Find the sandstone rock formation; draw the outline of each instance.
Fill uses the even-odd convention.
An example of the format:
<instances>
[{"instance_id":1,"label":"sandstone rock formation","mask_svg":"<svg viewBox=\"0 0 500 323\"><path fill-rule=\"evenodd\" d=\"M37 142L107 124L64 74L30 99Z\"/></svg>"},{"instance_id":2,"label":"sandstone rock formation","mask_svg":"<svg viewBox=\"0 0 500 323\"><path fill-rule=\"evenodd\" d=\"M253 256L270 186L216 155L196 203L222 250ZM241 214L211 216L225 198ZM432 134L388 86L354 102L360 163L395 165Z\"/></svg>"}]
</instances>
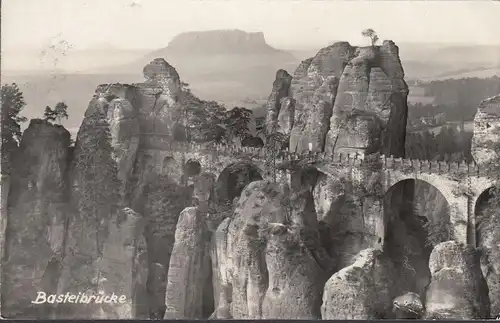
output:
<instances>
[{"instance_id":1,"label":"sandstone rock formation","mask_svg":"<svg viewBox=\"0 0 500 323\"><path fill-rule=\"evenodd\" d=\"M182 319L191 318L198 319L206 317L212 313L204 313L204 305L212 299L211 291L208 292L203 288L210 276L210 269L211 265L208 250L209 232L204 221L203 214L195 207L188 207L181 212L175 232L175 241L169 266L165 302L166 306L165 319Z\"/></svg>"},{"instance_id":2,"label":"sandstone rock formation","mask_svg":"<svg viewBox=\"0 0 500 323\"><path fill-rule=\"evenodd\" d=\"M478 108L477 112L474 119L474 134L472 140L472 144L471 151L474 158L475 162L482 165L496 162L498 159L498 151L497 143L500 139L500 121L500 95L482 101Z\"/></svg>"},{"instance_id":3,"label":"sandstone rock formation","mask_svg":"<svg viewBox=\"0 0 500 323\"><path fill-rule=\"evenodd\" d=\"M310 142L314 151L323 151L325 142L326 135L330 126L330 119L332 115L332 109L337 93L338 83L343 70L349 61L353 54L353 49L347 42L340 42L320 50L314 58L302 62L295 72L290 89L290 94L295 100L295 118L290 140L290 150L296 152L302 152L308 149Z\"/></svg>"},{"instance_id":4,"label":"sandstone rock formation","mask_svg":"<svg viewBox=\"0 0 500 323\"><path fill-rule=\"evenodd\" d=\"M397 297L393 301L393 310L396 319L417 319L421 318L424 313L424 307L420 298L420 295L412 292L409 292Z\"/></svg>"},{"instance_id":5,"label":"sandstone rock formation","mask_svg":"<svg viewBox=\"0 0 500 323\"><path fill-rule=\"evenodd\" d=\"M3 272L2 293L2 315L13 318L19 315L50 318L53 310L52 304L36 305L31 303L40 290L48 294L56 292L62 258L64 254L65 228L68 210L68 187L65 179L68 168L70 134L61 126L53 125L41 120L33 119L24 134L14 160L11 175L11 186L8 198L8 207L5 248L5 256L2 268Z\"/></svg>"},{"instance_id":6,"label":"sandstone rock formation","mask_svg":"<svg viewBox=\"0 0 500 323\"><path fill-rule=\"evenodd\" d=\"M300 65L292 76L279 69L268 103L266 147L260 149L218 147L218 153L196 145L177 147L172 135L176 126L183 126L180 76L164 59L155 59L143 69L146 82L131 85L117 84L99 86L87 109L74 149L69 148L69 136L62 128L34 120L23 138L11 179L6 264L2 264L5 278L2 287L15 296L3 297L9 315L67 318L274 319L341 319L414 318L422 315L426 295L427 318L476 318L489 316L486 282L493 291L498 281L496 241L485 237L493 231L491 223L479 230L477 243L488 252L481 267L472 249L453 242L438 244L427 262L431 251L425 229L410 209L412 200L397 191L408 191L404 180L390 189L378 153L403 156L407 88L396 45L388 40L380 46L354 47L344 42L330 45ZM95 294L116 292L126 296L126 304L59 305L56 311L46 307L29 307L34 293L41 288L46 291ZM294 151L335 152L357 152L366 155L367 167L357 169L348 163L337 169L306 166L307 161L280 160L278 167L272 152ZM491 304L497 304L498 298L490 293ZM175 41L193 43L193 37ZM24 281L24 274L38 277Z\"/></svg>"},{"instance_id":7,"label":"sandstone rock formation","mask_svg":"<svg viewBox=\"0 0 500 323\"><path fill-rule=\"evenodd\" d=\"M339 42L320 50L315 57L302 62L295 72L289 90L289 96L293 98L295 103L295 116L290 141L290 150L296 152L308 151L310 143L313 151L340 152L353 152L357 151L369 153L378 152L400 156L404 155L404 140L406 125L407 108L406 97L408 92L397 46L391 41L384 41L383 46L354 47L345 42ZM275 124L277 117L271 111L267 118L266 124ZM272 93L270 100L275 101Z\"/></svg>"},{"instance_id":8,"label":"sandstone rock formation","mask_svg":"<svg viewBox=\"0 0 500 323\"><path fill-rule=\"evenodd\" d=\"M482 250L481 255L481 269L488 285L492 316L500 312L500 249L498 245L500 241L500 233L497 229L497 224L499 219L497 209L497 203L490 189L480 196L476 205L476 235L478 247Z\"/></svg>"},{"instance_id":9,"label":"sandstone rock formation","mask_svg":"<svg viewBox=\"0 0 500 323\"><path fill-rule=\"evenodd\" d=\"M450 241L439 244L435 247L430 256L429 265L432 276L431 282L427 289L426 302L426 319L460 319L464 320L469 319L486 318L490 317L490 303L488 297L488 288L481 271L479 254L473 247L460 244L454 241Z\"/></svg>"},{"instance_id":10,"label":"sandstone rock formation","mask_svg":"<svg viewBox=\"0 0 500 323\"><path fill-rule=\"evenodd\" d=\"M281 224L272 224L269 229L265 260L269 277L268 287L262 302L262 318L297 319L321 319L320 308L322 288L325 280L325 273L318 264L313 254L301 240L300 227L296 226L288 226Z\"/></svg>"},{"instance_id":11,"label":"sandstone rock formation","mask_svg":"<svg viewBox=\"0 0 500 323\"><path fill-rule=\"evenodd\" d=\"M281 100L288 96L290 85L292 78L285 70L278 70L276 74L276 78L273 84L273 88L271 93L268 99L266 109L267 114L266 117L266 133L270 134L277 131L278 116L280 115L281 105Z\"/></svg>"},{"instance_id":12,"label":"sandstone rock formation","mask_svg":"<svg viewBox=\"0 0 500 323\"><path fill-rule=\"evenodd\" d=\"M99 278L98 293L109 295L118 293L126 297L125 303L116 304L102 304L101 313L101 318L114 319L129 319L138 317L137 309L137 305L141 300L136 298L136 290L145 288L146 282L139 272L144 269L136 267L139 265L144 265L136 262L138 255L139 248L138 244L141 236L142 236L145 223L141 216L132 210L128 208L119 212L110 220L108 234L107 238L103 245L102 256L98 264Z\"/></svg>"},{"instance_id":13,"label":"sandstone rock formation","mask_svg":"<svg viewBox=\"0 0 500 323\"><path fill-rule=\"evenodd\" d=\"M110 102L107 111L107 117L110 129L111 137L111 145L113 148L114 157L118 167L118 178L121 182L123 187L122 190L125 190L135 162L137 151L139 147L139 124L136 111L129 101L118 97ZM122 195L126 193L124 191Z\"/></svg>"},{"instance_id":14,"label":"sandstone rock formation","mask_svg":"<svg viewBox=\"0 0 500 323\"><path fill-rule=\"evenodd\" d=\"M391 290L392 286L392 279L394 272L391 262L380 251L372 249L365 249L358 254L353 264L340 270L330 277L325 286L323 296L323 303L321 307L322 318L332 320L339 319L344 320L349 319L366 320L373 319L390 318L392 307L392 300L394 296Z\"/></svg>"},{"instance_id":15,"label":"sandstone rock formation","mask_svg":"<svg viewBox=\"0 0 500 323\"><path fill-rule=\"evenodd\" d=\"M320 318L319 310L321 290L327 273L323 268L324 264L317 257L323 247L308 240L307 232L317 230L317 225L311 225L305 215L304 204L290 199L288 190L278 184L261 181L249 183L242 194L232 219L228 218L221 223L215 235L215 254L218 283L215 290L219 292L215 315L219 318L295 318ZM297 284L298 279L301 283Z\"/></svg>"},{"instance_id":16,"label":"sandstone rock formation","mask_svg":"<svg viewBox=\"0 0 500 323\"><path fill-rule=\"evenodd\" d=\"M103 249L108 237L111 219L118 210L120 201L120 183L118 179L118 171L111 144L111 136L106 115L109 104L106 99L96 97L91 100L77 137L69 180L71 184L71 211L67 226L67 242L65 246L65 255L59 290L71 293L86 292L90 294L98 294L100 283L100 277L99 264L103 256ZM58 305L58 313L64 317L77 317L82 318L89 317L98 318L102 316L100 307L96 304L71 304L67 303Z\"/></svg>"}]
</instances>

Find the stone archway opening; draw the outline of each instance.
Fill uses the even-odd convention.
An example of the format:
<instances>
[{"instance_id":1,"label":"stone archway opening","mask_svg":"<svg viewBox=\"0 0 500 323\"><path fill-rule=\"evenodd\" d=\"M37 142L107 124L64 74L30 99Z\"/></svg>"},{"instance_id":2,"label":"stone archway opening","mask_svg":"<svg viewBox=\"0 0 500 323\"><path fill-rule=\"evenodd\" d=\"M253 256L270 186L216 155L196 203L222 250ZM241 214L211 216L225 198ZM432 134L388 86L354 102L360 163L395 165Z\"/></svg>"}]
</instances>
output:
<instances>
[{"instance_id":1,"label":"stone archway opening","mask_svg":"<svg viewBox=\"0 0 500 323\"><path fill-rule=\"evenodd\" d=\"M264 179L263 178L258 167L249 162L243 161L241 162L237 162L226 167L219 175L215 184L215 194L214 198L217 203L232 203L235 198L239 198L243 189L251 182Z\"/></svg>"},{"instance_id":2,"label":"stone archway opening","mask_svg":"<svg viewBox=\"0 0 500 323\"><path fill-rule=\"evenodd\" d=\"M259 168L250 162L244 161L240 161L230 165L223 170L218 177L214 185L214 188L210 197L210 207L211 221L215 227L225 218L231 215L235 208L235 206L243 190L249 183L263 179Z\"/></svg>"},{"instance_id":3,"label":"stone archway opening","mask_svg":"<svg viewBox=\"0 0 500 323\"><path fill-rule=\"evenodd\" d=\"M430 254L435 245L452 239L452 232L450 218L450 207L444 195L433 185L421 180L408 179L399 182L392 186L386 193L383 200L384 218L384 232L383 251L392 261L398 275L394 280L394 292L401 295L407 292L416 292L424 301L426 288L430 282L429 259Z\"/></svg>"},{"instance_id":4,"label":"stone archway opening","mask_svg":"<svg viewBox=\"0 0 500 323\"><path fill-rule=\"evenodd\" d=\"M201 173L201 169L202 169L201 165L198 161L190 159L185 163L183 171L185 176L188 177L193 177L198 175Z\"/></svg>"}]
</instances>

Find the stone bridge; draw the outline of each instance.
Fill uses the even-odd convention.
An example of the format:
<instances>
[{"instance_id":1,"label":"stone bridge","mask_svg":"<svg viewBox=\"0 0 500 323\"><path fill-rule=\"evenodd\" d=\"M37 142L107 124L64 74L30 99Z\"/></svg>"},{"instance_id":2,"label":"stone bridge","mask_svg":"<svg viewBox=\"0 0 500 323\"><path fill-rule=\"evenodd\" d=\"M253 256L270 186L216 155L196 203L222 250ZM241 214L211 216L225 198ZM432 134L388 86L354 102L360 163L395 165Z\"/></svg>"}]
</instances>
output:
<instances>
[{"instance_id":1,"label":"stone bridge","mask_svg":"<svg viewBox=\"0 0 500 323\"><path fill-rule=\"evenodd\" d=\"M286 170L295 167L312 167L327 176L337 177L341 174L350 173L351 177L360 182L368 180L374 176L382 186L381 197L398 183L407 180L420 180L434 186L448 202L451 222L455 240L475 245L475 208L480 196L493 186L499 175L492 164L479 167L476 163L427 161L413 160L381 155L364 156L360 154L332 154L308 152L300 155L286 151L273 152L263 148L245 147L233 145L171 143L167 138L144 136L141 141L147 149L142 149L139 158L144 158L146 164L156 168L156 172L172 174L180 181L187 164L196 164L199 173L208 172L219 178L223 171L234 164L244 164L258 171L263 179L289 179L290 174Z\"/></svg>"}]
</instances>

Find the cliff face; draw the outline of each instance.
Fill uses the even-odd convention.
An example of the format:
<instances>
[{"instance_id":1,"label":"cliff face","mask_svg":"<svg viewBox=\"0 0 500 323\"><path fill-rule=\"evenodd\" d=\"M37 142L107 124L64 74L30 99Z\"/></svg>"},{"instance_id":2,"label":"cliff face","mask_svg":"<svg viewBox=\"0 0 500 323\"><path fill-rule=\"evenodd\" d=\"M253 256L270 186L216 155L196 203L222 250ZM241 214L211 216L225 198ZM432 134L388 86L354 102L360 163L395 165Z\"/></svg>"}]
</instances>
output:
<instances>
[{"instance_id":1,"label":"cliff face","mask_svg":"<svg viewBox=\"0 0 500 323\"><path fill-rule=\"evenodd\" d=\"M238 202L233 218L228 218L221 223L215 235L215 281L216 299L216 310L213 317L220 318L276 318L280 319L291 318L303 318L314 319L320 317L320 297L327 272L324 259L319 258L322 248L314 238L318 233L317 224L308 214L308 210L301 194L290 195L290 189L277 184L264 181L255 181L246 186Z\"/></svg>"},{"instance_id":2,"label":"cliff face","mask_svg":"<svg viewBox=\"0 0 500 323\"><path fill-rule=\"evenodd\" d=\"M56 291L60 273L60 268L64 252L65 230L68 211L68 183L66 179L68 168L70 135L62 126L55 126L41 120L33 119L24 133L13 164L11 175L11 187L8 198L8 209L5 248L5 260L3 268L2 300L2 314L9 317L23 316L50 317L51 304L39 305L32 304L33 298L41 290L48 294Z\"/></svg>"},{"instance_id":3,"label":"cliff face","mask_svg":"<svg viewBox=\"0 0 500 323\"><path fill-rule=\"evenodd\" d=\"M472 140L472 144L471 151L476 163L481 164L485 164L492 163L498 160L498 151L497 142L500 141L500 122L500 95L496 96L483 101L482 100L474 119L474 134Z\"/></svg>"},{"instance_id":4,"label":"cliff face","mask_svg":"<svg viewBox=\"0 0 500 323\"><path fill-rule=\"evenodd\" d=\"M289 96L295 100L295 116L290 141L290 150L299 153L308 150L311 144L313 151L338 152L363 152L369 153L378 152L400 156L404 156L404 141L406 125L408 88L405 82L397 46L391 41L385 41L382 46L354 47L345 42L336 43L319 51L315 57L302 62L295 72L289 90ZM267 124L272 125L274 120L268 116ZM273 96L268 104L272 104Z\"/></svg>"}]
</instances>

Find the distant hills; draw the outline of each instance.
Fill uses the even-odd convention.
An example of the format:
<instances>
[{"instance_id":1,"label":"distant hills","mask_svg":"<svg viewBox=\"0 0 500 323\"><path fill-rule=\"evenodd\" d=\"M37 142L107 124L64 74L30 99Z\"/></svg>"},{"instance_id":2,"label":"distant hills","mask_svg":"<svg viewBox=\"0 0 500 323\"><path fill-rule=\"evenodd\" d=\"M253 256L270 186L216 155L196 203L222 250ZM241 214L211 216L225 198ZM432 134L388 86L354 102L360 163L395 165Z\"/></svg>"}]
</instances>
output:
<instances>
[{"instance_id":1,"label":"distant hills","mask_svg":"<svg viewBox=\"0 0 500 323\"><path fill-rule=\"evenodd\" d=\"M284 69L292 74L301 61L315 55L319 49L330 44L321 44L314 48L297 50L291 49L277 49L267 43L264 34L260 32L247 32L239 30L214 30L212 31L195 31L183 33L175 37L163 48L146 50L132 49L120 49L104 44L97 46L100 48L73 49L63 55L44 56L39 53L19 52L2 52L2 83L18 82L28 104L24 114L29 118L41 116L46 105L53 105L62 99L68 103L70 118L65 125L70 128L78 127L89 100L98 84L116 82L129 83L143 81L142 68L155 58L163 57L176 68L183 81L189 83L193 92L204 99L221 101L229 108L236 106L244 106L252 109L260 107L270 93L277 69ZM469 77L487 77L500 74L500 46L450 46L438 44L397 43L407 79L423 80L427 81L435 79Z\"/></svg>"}]
</instances>

